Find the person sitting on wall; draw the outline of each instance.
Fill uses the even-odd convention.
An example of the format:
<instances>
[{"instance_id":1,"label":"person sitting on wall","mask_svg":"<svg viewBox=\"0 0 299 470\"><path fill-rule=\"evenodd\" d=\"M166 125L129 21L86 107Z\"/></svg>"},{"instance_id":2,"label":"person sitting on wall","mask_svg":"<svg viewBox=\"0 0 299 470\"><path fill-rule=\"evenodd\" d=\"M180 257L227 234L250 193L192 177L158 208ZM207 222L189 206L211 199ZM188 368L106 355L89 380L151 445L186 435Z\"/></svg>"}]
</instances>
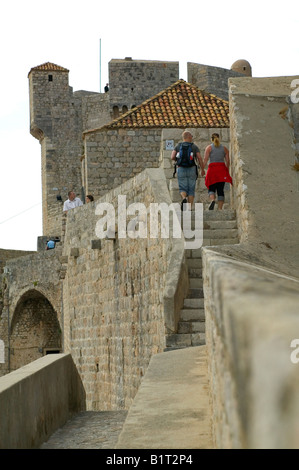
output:
<instances>
[{"instance_id":1,"label":"person sitting on wall","mask_svg":"<svg viewBox=\"0 0 299 470\"><path fill-rule=\"evenodd\" d=\"M107 82L106 85L104 88L105 93L109 91L109 85Z\"/></svg>"},{"instance_id":2,"label":"person sitting on wall","mask_svg":"<svg viewBox=\"0 0 299 470\"><path fill-rule=\"evenodd\" d=\"M54 249L55 247L55 241L51 239L49 241L48 239L46 246L46 250Z\"/></svg>"},{"instance_id":3,"label":"person sitting on wall","mask_svg":"<svg viewBox=\"0 0 299 470\"><path fill-rule=\"evenodd\" d=\"M87 195L86 198L86 203L88 203L94 201L94 197L91 195Z\"/></svg>"},{"instance_id":4,"label":"person sitting on wall","mask_svg":"<svg viewBox=\"0 0 299 470\"><path fill-rule=\"evenodd\" d=\"M76 195L74 191L69 191L68 194L68 200L65 201L63 207L63 211L65 212L76 207L84 205L80 198L76 197Z\"/></svg>"}]
</instances>

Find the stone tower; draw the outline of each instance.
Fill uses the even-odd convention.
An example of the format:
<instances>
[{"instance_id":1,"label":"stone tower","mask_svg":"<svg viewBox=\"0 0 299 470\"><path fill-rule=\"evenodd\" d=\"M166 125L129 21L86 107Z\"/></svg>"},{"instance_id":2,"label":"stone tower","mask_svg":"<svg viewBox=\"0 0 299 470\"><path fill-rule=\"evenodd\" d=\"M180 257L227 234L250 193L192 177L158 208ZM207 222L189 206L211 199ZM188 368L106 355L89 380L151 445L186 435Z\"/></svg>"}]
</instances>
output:
<instances>
[{"instance_id":1,"label":"stone tower","mask_svg":"<svg viewBox=\"0 0 299 470\"><path fill-rule=\"evenodd\" d=\"M241 60L235 62L230 69L189 62L187 63L188 81L202 90L215 95L225 100L229 100L228 91L228 79L232 77L238 77L251 76L251 67L248 61Z\"/></svg>"},{"instance_id":2,"label":"stone tower","mask_svg":"<svg viewBox=\"0 0 299 470\"><path fill-rule=\"evenodd\" d=\"M68 70L49 62L31 69L28 75L29 81L30 107L30 133L41 143L42 171L43 226L43 234L49 236L59 236L61 232L61 225L62 203L67 197L68 190L73 190L81 197L81 169L80 156L82 152L82 128L80 108L69 84Z\"/></svg>"},{"instance_id":3,"label":"stone tower","mask_svg":"<svg viewBox=\"0 0 299 470\"><path fill-rule=\"evenodd\" d=\"M109 65L109 81L110 89L109 93L98 93L86 91L78 91L73 93L73 89L69 85L69 71L65 68L49 62L32 68L28 74L30 99L30 133L41 143L42 169L43 227L43 236L60 236L62 229L61 217L63 201L67 199L68 190L74 190L79 197L84 198L84 175L83 142L82 137L83 131L103 126L111 120L147 99L178 80L179 70L179 62L146 61L127 59L113 59Z\"/></svg>"},{"instance_id":4,"label":"stone tower","mask_svg":"<svg viewBox=\"0 0 299 470\"><path fill-rule=\"evenodd\" d=\"M231 67L231 70L242 74L248 77L251 77L252 75L252 68L250 64L247 60L241 59L234 62Z\"/></svg>"},{"instance_id":5,"label":"stone tower","mask_svg":"<svg viewBox=\"0 0 299 470\"><path fill-rule=\"evenodd\" d=\"M140 104L144 101L150 98L164 89L179 79L179 62L141 60L133 60L130 56L123 59L112 59L109 63L109 83L110 89L109 93L110 103L110 107L114 118Z\"/></svg>"}]
</instances>

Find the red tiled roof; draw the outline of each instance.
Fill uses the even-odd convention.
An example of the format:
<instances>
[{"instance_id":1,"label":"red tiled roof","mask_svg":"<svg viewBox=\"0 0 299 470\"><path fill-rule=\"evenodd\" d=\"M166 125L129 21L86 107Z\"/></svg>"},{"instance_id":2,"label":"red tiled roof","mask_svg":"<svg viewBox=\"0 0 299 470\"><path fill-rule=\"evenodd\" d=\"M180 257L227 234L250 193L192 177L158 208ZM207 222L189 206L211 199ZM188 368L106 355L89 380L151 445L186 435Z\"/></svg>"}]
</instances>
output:
<instances>
[{"instance_id":1,"label":"red tiled roof","mask_svg":"<svg viewBox=\"0 0 299 470\"><path fill-rule=\"evenodd\" d=\"M31 69L28 75L29 75L31 71L39 71L37 70L46 71L56 71L69 72L69 70L53 63L47 62L45 63L40 65L32 68Z\"/></svg>"},{"instance_id":2,"label":"red tiled roof","mask_svg":"<svg viewBox=\"0 0 299 470\"><path fill-rule=\"evenodd\" d=\"M226 101L212 94L206 93L195 86L183 80L179 80L161 92L101 128L104 129L133 128L225 128L229 127L229 103Z\"/></svg>"}]
</instances>

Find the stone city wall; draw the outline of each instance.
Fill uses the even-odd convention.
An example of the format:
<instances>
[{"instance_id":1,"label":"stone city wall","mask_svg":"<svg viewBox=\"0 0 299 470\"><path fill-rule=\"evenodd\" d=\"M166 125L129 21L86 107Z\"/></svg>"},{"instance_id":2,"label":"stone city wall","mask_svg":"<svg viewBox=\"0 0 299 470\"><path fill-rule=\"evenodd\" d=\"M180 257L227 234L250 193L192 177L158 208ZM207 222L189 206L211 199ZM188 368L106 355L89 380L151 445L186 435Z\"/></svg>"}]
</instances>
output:
<instances>
[{"instance_id":1,"label":"stone city wall","mask_svg":"<svg viewBox=\"0 0 299 470\"><path fill-rule=\"evenodd\" d=\"M139 202L149 208L151 203L163 201L170 204L164 173L158 169L146 170L96 201L68 212L63 256L68 257L68 267L63 288L65 352L71 352L85 387L87 408L95 410L118 409L127 409L131 404L152 355L162 351L165 346L165 330L164 303L171 310L171 303L165 292L166 286L171 287L169 296L174 296L178 278L173 274L168 272L168 264L172 267L174 273L179 273L184 254L183 240L167 238L129 238L99 239L95 232L96 224L103 218L95 213L98 203L109 203L123 214L124 210L118 206L119 202L118 196L126 196L126 205ZM175 247L178 264L172 260L171 254ZM121 228L118 224L119 234Z\"/></svg>"}]
</instances>

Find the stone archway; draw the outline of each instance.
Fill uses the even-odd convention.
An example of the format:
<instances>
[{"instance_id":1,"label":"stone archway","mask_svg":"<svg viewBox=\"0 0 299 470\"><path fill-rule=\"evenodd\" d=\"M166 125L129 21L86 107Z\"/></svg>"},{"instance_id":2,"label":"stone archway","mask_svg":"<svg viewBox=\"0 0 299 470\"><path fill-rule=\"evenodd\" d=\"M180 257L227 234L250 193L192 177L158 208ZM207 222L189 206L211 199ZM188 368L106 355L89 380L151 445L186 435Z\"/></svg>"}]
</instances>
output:
<instances>
[{"instance_id":1,"label":"stone archway","mask_svg":"<svg viewBox=\"0 0 299 470\"><path fill-rule=\"evenodd\" d=\"M10 371L14 370L39 358L46 354L53 352L61 352L62 344L62 337L61 330L56 313L53 307L46 297L39 291L32 289L23 294L16 306L13 316L10 329Z\"/></svg>"}]
</instances>

